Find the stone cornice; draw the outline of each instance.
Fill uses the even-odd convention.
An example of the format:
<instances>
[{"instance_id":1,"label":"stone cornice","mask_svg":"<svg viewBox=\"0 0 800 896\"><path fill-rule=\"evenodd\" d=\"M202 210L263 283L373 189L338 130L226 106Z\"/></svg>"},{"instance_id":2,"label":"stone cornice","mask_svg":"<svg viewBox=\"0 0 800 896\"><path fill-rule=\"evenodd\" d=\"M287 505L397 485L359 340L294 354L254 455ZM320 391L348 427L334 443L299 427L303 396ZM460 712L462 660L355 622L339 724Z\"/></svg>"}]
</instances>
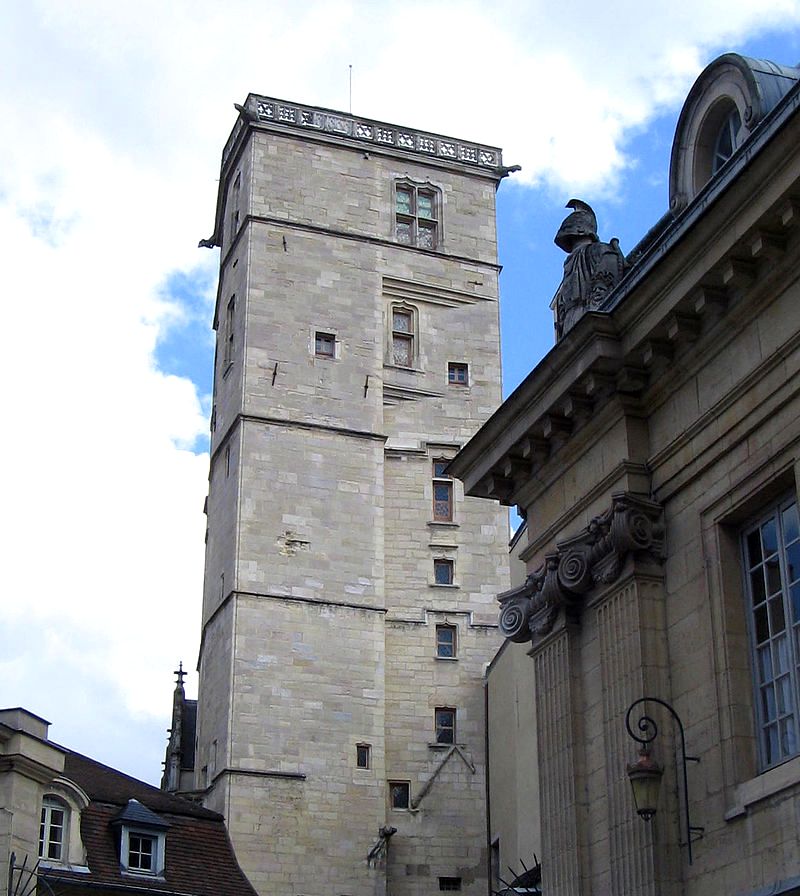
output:
<instances>
[{"instance_id":1,"label":"stone cornice","mask_svg":"<svg viewBox=\"0 0 800 896\"><path fill-rule=\"evenodd\" d=\"M450 464L450 473L463 481L467 495L493 498L506 505L521 504L520 495L526 484L547 465L561 464L565 442L573 441L585 422L602 413L610 395L621 397L632 414L675 392L675 374L706 355L718 341L722 318L741 326L762 306L768 282L778 282L794 264L800 233L800 182L797 177L800 154L800 111L792 106L783 127L751 162L753 180L725 178L708 193L704 190L674 226L626 276L603 311L586 314L546 356Z\"/></svg>"},{"instance_id":2,"label":"stone cornice","mask_svg":"<svg viewBox=\"0 0 800 896\"><path fill-rule=\"evenodd\" d=\"M612 496L612 505L607 511L592 520L582 532L557 544L555 552L546 555L544 564L527 578L524 585L498 595L500 606L500 628L506 638L519 644L549 635L561 613L574 620L578 618L586 600L595 587L611 583L619 577L628 554L647 555L656 560L664 559L664 533L662 506L642 496L629 493L620 493Z\"/></svg>"},{"instance_id":3,"label":"stone cornice","mask_svg":"<svg viewBox=\"0 0 800 896\"><path fill-rule=\"evenodd\" d=\"M419 156L426 161L433 159L462 165L500 176L506 173L502 167L502 152L499 148L378 121L337 111L254 94L250 94L241 109L240 119L245 118L248 123L266 125L290 131L323 134L330 138L354 142L382 150L391 150ZM223 167L236 141L236 128L223 151Z\"/></svg>"}]
</instances>

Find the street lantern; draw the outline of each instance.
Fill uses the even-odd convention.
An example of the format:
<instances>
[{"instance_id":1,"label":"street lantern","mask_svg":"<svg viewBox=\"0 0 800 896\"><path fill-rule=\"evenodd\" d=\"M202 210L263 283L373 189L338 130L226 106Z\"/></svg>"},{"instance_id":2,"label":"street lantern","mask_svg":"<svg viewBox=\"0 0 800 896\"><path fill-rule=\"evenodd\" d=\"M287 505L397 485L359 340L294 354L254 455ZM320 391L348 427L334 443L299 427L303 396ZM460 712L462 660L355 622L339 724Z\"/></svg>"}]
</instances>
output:
<instances>
[{"instance_id":1,"label":"street lantern","mask_svg":"<svg viewBox=\"0 0 800 896\"><path fill-rule=\"evenodd\" d=\"M650 757L648 747L644 745L640 748L639 759L627 766L627 774L630 781L635 805L638 814L646 821L650 821L656 814L661 781L664 769Z\"/></svg>"}]
</instances>

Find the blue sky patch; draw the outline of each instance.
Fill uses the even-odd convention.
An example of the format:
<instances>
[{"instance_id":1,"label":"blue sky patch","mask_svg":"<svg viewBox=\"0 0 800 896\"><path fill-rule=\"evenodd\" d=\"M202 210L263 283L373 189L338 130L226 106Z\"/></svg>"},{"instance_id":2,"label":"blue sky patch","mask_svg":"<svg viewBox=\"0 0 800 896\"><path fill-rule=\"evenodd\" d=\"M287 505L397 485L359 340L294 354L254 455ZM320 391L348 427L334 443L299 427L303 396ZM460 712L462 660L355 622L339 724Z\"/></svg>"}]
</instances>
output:
<instances>
[{"instance_id":1,"label":"blue sky patch","mask_svg":"<svg viewBox=\"0 0 800 896\"><path fill-rule=\"evenodd\" d=\"M215 274L204 266L188 271L175 271L168 276L160 291L160 296L176 310L161 327L154 353L154 359L159 369L166 373L191 379L205 404L212 392L214 347L214 337L212 326Z\"/></svg>"}]
</instances>

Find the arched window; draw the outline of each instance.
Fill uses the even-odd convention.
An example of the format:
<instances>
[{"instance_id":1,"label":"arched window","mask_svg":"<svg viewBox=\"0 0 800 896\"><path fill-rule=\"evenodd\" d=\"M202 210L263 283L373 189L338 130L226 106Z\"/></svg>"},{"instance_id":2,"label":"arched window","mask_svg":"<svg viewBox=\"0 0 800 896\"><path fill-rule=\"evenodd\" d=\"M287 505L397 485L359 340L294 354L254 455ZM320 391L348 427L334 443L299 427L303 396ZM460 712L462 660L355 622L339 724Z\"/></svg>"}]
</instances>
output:
<instances>
[{"instance_id":1,"label":"arched window","mask_svg":"<svg viewBox=\"0 0 800 896\"><path fill-rule=\"evenodd\" d=\"M45 860L60 862L67 860L68 847L69 809L65 803L52 796L46 796L43 800L40 821L39 844L39 857Z\"/></svg>"},{"instance_id":2,"label":"arched window","mask_svg":"<svg viewBox=\"0 0 800 896\"><path fill-rule=\"evenodd\" d=\"M741 119L738 109L734 106L725 117L719 128L714 145L711 163L711 175L716 174L732 155L737 147L738 136L741 129Z\"/></svg>"}]
</instances>

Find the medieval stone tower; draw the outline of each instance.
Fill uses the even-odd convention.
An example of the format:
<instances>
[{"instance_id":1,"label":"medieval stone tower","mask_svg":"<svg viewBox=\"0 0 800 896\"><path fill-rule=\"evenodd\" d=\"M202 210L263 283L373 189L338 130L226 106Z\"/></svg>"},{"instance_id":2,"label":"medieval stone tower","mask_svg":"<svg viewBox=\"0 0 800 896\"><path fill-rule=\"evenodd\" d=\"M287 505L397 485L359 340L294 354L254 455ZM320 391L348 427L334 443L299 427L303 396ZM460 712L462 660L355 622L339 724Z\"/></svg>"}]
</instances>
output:
<instances>
[{"instance_id":1,"label":"medieval stone tower","mask_svg":"<svg viewBox=\"0 0 800 896\"><path fill-rule=\"evenodd\" d=\"M217 333L195 780L207 806L224 813L239 861L260 893L284 896L373 896L388 889L395 896L453 890L483 896L486 889L486 851L483 669L498 647L494 596L507 586L507 520L502 509L465 496L447 471L447 462L500 403L495 191L504 172L499 149L250 94L224 150L214 235L204 244L221 246L221 261L214 327Z\"/></svg>"}]
</instances>

